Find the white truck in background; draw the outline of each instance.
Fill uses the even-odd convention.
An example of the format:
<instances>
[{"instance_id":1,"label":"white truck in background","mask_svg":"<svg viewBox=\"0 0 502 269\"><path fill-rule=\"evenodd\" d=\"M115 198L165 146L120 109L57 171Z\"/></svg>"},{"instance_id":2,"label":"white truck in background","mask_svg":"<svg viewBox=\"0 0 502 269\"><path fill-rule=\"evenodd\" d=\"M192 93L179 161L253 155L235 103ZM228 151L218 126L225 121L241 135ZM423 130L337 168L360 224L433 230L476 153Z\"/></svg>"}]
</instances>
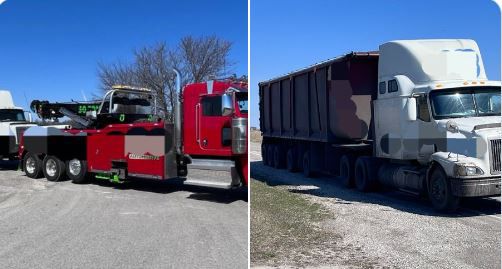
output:
<instances>
[{"instance_id":1,"label":"white truck in background","mask_svg":"<svg viewBox=\"0 0 502 269\"><path fill-rule=\"evenodd\" d=\"M461 198L499 196L501 192L501 81L491 81L487 78L479 49L475 41L464 39L430 39L426 40L395 40L381 45L378 51L366 52L354 52L260 83L260 128L263 134L262 155L265 164L277 168L286 168L292 172L300 170L308 177L318 173L338 175L344 185L363 191L372 191L379 184L393 187L409 193L428 196L434 207L441 211L452 211L456 209Z\"/></svg>"},{"instance_id":2,"label":"white truck in background","mask_svg":"<svg viewBox=\"0 0 502 269\"><path fill-rule=\"evenodd\" d=\"M9 158L7 159L14 160L18 158L18 147L21 134L28 128L37 125L32 123L31 114L27 120L24 112L22 108L15 106L10 92L5 90L0 90L0 159Z\"/></svg>"}]
</instances>

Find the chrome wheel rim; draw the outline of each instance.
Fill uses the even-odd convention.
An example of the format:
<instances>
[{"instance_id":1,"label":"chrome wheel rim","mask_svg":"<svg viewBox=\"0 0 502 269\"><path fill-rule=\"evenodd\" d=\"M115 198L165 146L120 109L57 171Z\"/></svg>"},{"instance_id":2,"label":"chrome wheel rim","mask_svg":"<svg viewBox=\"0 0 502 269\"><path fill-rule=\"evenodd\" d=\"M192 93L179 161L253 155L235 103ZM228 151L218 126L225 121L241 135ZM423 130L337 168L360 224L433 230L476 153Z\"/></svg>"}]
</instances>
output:
<instances>
[{"instance_id":1,"label":"chrome wheel rim","mask_svg":"<svg viewBox=\"0 0 502 269\"><path fill-rule=\"evenodd\" d=\"M69 161L69 171L72 175L76 176L80 174L81 170L81 162L77 159L73 159Z\"/></svg>"},{"instance_id":2,"label":"chrome wheel rim","mask_svg":"<svg viewBox=\"0 0 502 269\"><path fill-rule=\"evenodd\" d=\"M55 176L57 171L57 166L56 161L52 159L50 159L46 161L46 171L47 175L51 177Z\"/></svg>"},{"instance_id":3,"label":"chrome wheel rim","mask_svg":"<svg viewBox=\"0 0 502 269\"><path fill-rule=\"evenodd\" d=\"M33 174L35 172L36 168L36 163L33 157L29 157L26 161L26 167L25 167L27 172L30 174Z\"/></svg>"}]
</instances>

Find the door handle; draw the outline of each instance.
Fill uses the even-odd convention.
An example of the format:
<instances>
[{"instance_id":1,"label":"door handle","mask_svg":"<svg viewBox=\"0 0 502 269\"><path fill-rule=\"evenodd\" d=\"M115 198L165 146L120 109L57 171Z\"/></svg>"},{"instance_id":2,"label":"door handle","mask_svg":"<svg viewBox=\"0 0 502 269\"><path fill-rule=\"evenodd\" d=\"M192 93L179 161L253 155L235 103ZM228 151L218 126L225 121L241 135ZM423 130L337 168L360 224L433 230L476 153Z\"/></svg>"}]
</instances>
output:
<instances>
[{"instance_id":1,"label":"door handle","mask_svg":"<svg viewBox=\"0 0 502 269\"><path fill-rule=\"evenodd\" d=\"M196 131L195 129L196 135L196 141L200 146L200 134L199 117L199 113L200 103L198 103L195 108L195 115Z\"/></svg>"}]
</instances>

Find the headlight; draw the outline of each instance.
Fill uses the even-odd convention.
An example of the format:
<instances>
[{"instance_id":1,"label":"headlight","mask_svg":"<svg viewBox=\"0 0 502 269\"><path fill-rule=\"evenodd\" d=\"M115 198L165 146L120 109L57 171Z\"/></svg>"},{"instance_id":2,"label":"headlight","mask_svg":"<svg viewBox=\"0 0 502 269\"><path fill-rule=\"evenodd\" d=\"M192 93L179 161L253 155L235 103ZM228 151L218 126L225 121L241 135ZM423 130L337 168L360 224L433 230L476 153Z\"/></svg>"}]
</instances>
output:
<instances>
[{"instance_id":1,"label":"headlight","mask_svg":"<svg viewBox=\"0 0 502 269\"><path fill-rule=\"evenodd\" d=\"M483 175L484 173L482 169L474 165L470 164L456 164L455 167L455 174L459 176L470 176Z\"/></svg>"}]
</instances>

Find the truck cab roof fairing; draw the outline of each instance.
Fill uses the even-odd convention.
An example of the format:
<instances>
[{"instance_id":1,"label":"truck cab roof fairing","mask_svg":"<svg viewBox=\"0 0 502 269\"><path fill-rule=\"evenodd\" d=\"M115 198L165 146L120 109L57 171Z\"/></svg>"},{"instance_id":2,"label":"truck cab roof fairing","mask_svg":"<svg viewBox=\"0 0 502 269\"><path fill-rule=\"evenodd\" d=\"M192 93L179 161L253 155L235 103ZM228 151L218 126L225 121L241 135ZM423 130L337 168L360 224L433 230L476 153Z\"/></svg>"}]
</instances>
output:
<instances>
[{"instance_id":1,"label":"truck cab roof fairing","mask_svg":"<svg viewBox=\"0 0 502 269\"><path fill-rule=\"evenodd\" d=\"M396 75L404 75L411 79L415 84L421 84L433 81L472 80L485 80L487 79L479 48L475 41L467 39L440 39L426 40L400 40L392 41L382 44L379 49L381 57L379 63L379 81L386 80Z\"/></svg>"}]
</instances>

